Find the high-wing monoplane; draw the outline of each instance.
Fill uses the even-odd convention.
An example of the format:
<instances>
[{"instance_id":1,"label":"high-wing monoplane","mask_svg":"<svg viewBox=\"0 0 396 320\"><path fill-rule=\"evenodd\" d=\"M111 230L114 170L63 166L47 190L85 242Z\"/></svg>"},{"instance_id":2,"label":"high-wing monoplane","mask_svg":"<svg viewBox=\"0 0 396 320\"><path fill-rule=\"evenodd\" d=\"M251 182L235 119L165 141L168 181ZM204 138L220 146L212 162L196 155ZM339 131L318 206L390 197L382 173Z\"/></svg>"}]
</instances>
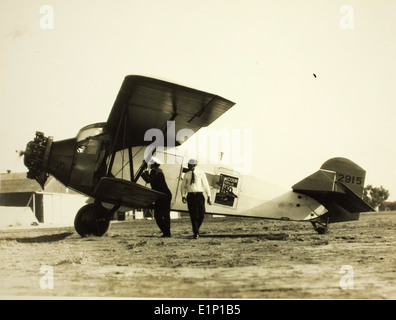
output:
<instances>
[{"instance_id":1,"label":"high-wing monoplane","mask_svg":"<svg viewBox=\"0 0 396 320\"><path fill-rule=\"evenodd\" d=\"M161 80L142 76L131 75L125 77L107 121L86 126L80 130L74 138L58 141L37 131L34 140L28 143L24 155L24 163L28 169L27 178L36 179L43 188L49 175L52 175L66 186L90 197L93 201L80 209L75 216L75 230L82 236L92 235L101 236L107 232L114 212L123 208L136 209L150 208L154 202L165 195L153 190L142 182L141 176L152 154L160 152L157 148L165 145L175 147L185 141L183 133L178 138L176 133L193 132L208 126L231 108L235 103L217 95ZM213 205L207 207L207 213L273 219L310 222L319 233L326 232L328 223L355 220L359 219L359 213L374 210L361 199L363 192L365 177L365 171L355 163L345 158L334 158L325 162L318 171L292 186L292 190L282 193L271 185L249 175L245 175L220 164L203 167L207 175L211 188ZM179 211L187 211L187 205L182 203L179 193L180 184L184 174L183 161L179 155L164 152L164 156L172 161L165 161L163 169L173 195L172 210ZM164 138L159 140L155 133L160 133ZM146 152L141 157L143 148ZM153 143L153 135L156 139Z\"/></svg>"}]
</instances>

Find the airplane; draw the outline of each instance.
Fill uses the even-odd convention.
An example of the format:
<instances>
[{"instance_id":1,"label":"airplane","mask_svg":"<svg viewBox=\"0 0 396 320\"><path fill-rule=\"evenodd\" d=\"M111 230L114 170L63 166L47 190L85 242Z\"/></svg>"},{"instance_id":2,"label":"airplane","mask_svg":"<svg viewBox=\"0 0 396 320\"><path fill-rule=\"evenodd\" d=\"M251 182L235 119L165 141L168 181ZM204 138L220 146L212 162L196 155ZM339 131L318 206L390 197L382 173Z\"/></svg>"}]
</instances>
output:
<instances>
[{"instance_id":1,"label":"airplane","mask_svg":"<svg viewBox=\"0 0 396 320\"><path fill-rule=\"evenodd\" d=\"M113 214L117 211L127 211L134 209L152 208L153 203L165 195L150 188L140 177L154 154L166 158L162 167L173 196L171 206L173 211L188 212L187 205L181 201L180 187L185 171L183 156L165 151L164 146L178 147L186 141L185 133L190 132L187 139L201 128L208 126L236 104L220 96L167 81L139 75L128 75L124 79L107 121L88 125L79 130L76 137L58 141L38 131L34 139L28 143L24 152L24 164L28 168L27 177L36 180L43 189L48 176L52 175L66 186L89 197L92 201L78 210L74 222L75 231L82 237L91 236L103 236L108 231ZM347 158L336 157L325 162L318 171L293 185L290 190L284 192L274 186L251 175L244 174L222 164L200 166L206 173L211 189L212 205L206 207L208 214L294 221L310 222L319 234L327 232L329 223L358 220L360 212L375 211L362 198L366 171ZM146 134L150 131L163 134L163 140L152 136Z\"/></svg>"}]
</instances>

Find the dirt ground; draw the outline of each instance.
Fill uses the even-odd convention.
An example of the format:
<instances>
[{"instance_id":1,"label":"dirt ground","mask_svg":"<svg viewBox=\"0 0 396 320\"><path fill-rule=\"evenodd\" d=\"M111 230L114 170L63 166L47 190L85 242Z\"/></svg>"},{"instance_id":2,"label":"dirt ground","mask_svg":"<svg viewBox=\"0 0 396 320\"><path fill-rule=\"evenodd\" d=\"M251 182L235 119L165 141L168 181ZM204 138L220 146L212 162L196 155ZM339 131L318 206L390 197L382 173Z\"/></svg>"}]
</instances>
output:
<instances>
[{"instance_id":1,"label":"dirt ground","mask_svg":"<svg viewBox=\"0 0 396 320\"><path fill-rule=\"evenodd\" d=\"M161 238L154 220L144 220L113 222L106 236L81 238L71 227L55 228L31 227L27 229L8 228L0 230L0 299L31 297L109 298L114 297L176 299L194 298L281 299L396 299L396 212L386 213L362 214L359 221L330 225L329 233L319 236L309 223L289 222L243 218L216 218L206 217L201 229L202 235L200 239L192 239L190 219L172 220L172 238Z\"/></svg>"}]
</instances>

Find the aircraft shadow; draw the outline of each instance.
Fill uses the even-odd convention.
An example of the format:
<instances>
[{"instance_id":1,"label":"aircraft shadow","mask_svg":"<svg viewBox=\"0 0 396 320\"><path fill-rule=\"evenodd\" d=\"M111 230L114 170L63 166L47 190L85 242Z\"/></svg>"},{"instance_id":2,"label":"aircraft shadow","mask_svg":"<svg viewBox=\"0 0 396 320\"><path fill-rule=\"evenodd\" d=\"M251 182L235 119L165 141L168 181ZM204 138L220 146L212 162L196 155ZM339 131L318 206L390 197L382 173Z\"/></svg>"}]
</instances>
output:
<instances>
[{"instance_id":1,"label":"aircraft shadow","mask_svg":"<svg viewBox=\"0 0 396 320\"><path fill-rule=\"evenodd\" d=\"M241 238L248 238L253 239L253 238L261 240L285 240L289 238L289 235L284 233L271 233L267 234L200 234L200 238L205 239L205 238L220 239L224 239L228 238L232 239ZM180 235L176 234L171 236L173 237L169 238L162 238L161 236L153 235L144 235L140 237L144 238L148 238L167 239L193 239L193 235Z\"/></svg>"},{"instance_id":2,"label":"aircraft shadow","mask_svg":"<svg viewBox=\"0 0 396 320\"><path fill-rule=\"evenodd\" d=\"M247 238L268 237L275 237L280 235L274 234L269 235L261 234L209 234L200 234L200 238ZM177 235L172 235L171 239L172 238L179 238L188 239L194 237L191 235L180 235L175 234ZM144 235L140 237L147 238L162 238L161 236L155 235Z\"/></svg>"},{"instance_id":3,"label":"aircraft shadow","mask_svg":"<svg viewBox=\"0 0 396 320\"><path fill-rule=\"evenodd\" d=\"M23 238L8 238L4 240L14 240L18 242L19 243L48 243L60 241L74 234L75 233L69 232L65 232L67 233L63 233L51 235L46 235L35 237L27 238L29 237Z\"/></svg>"},{"instance_id":4,"label":"aircraft shadow","mask_svg":"<svg viewBox=\"0 0 396 320\"><path fill-rule=\"evenodd\" d=\"M270 240L282 240L286 239L289 235L282 233L273 233L269 234L204 234L200 235L200 238L254 238Z\"/></svg>"}]
</instances>

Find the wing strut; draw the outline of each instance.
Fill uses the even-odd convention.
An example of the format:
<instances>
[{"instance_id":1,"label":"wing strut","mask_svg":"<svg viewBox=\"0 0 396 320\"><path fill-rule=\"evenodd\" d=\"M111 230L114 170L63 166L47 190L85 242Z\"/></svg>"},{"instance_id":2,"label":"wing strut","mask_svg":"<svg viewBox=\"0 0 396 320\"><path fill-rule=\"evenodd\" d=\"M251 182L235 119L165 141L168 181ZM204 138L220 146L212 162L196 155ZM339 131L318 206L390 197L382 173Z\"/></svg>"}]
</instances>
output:
<instances>
[{"instance_id":1,"label":"wing strut","mask_svg":"<svg viewBox=\"0 0 396 320\"><path fill-rule=\"evenodd\" d=\"M133 163L132 148L130 147L128 147L129 162L130 164L130 180L132 181L134 176Z\"/></svg>"},{"instance_id":2,"label":"wing strut","mask_svg":"<svg viewBox=\"0 0 396 320\"><path fill-rule=\"evenodd\" d=\"M142 164L139 168L135 176L134 177L133 182L135 182L136 183L142 174L145 169L146 169L146 165L147 163L146 159L144 159ZM153 155L156 150L156 148L154 148L151 152L151 156Z\"/></svg>"},{"instance_id":3,"label":"wing strut","mask_svg":"<svg viewBox=\"0 0 396 320\"><path fill-rule=\"evenodd\" d=\"M111 174L112 167L114 163L116 152L116 148L117 142L120 132L121 127L123 123L126 111L125 104L124 104L121 117L120 116L120 120L118 124L115 136L113 137L113 141L111 151L111 158L107 173L108 178Z\"/></svg>"}]
</instances>

